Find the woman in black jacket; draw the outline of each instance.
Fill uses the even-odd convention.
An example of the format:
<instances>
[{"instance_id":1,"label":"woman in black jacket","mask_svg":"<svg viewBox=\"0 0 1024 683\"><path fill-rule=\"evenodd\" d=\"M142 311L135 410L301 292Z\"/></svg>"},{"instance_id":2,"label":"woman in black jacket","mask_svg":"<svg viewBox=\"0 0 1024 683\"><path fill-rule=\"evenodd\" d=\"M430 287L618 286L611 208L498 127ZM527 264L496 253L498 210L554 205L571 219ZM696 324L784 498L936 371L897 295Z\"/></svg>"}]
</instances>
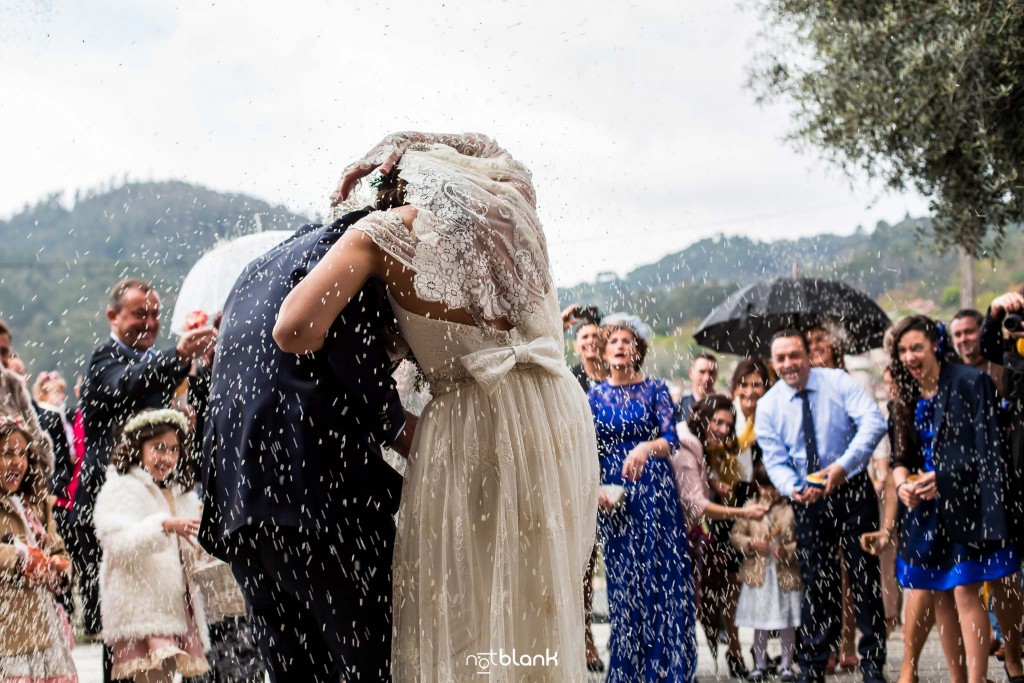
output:
<instances>
[{"instance_id":1,"label":"woman in black jacket","mask_svg":"<svg viewBox=\"0 0 1024 683\"><path fill-rule=\"evenodd\" d=\"M894 482L902 505L897 577L903 588L931 591L951 679L984 682L987 669L990 632L980 588L986 580L1001 587L1001 602L1014 604L1015 618L1007 619L1006 642L1020 643L1020 596L1009 588L1020 568L1020 557L1007 538L1005 454L994 384L985 373L957 363L943 326L922 315L902 319L893 329L892 370L897 389L893 412ZM1012 661L1008 649L1006 665L1013 681L1022 675L1019 650ZM966 669L961 657L966 650Z\"/></svg>"}]
</instances>

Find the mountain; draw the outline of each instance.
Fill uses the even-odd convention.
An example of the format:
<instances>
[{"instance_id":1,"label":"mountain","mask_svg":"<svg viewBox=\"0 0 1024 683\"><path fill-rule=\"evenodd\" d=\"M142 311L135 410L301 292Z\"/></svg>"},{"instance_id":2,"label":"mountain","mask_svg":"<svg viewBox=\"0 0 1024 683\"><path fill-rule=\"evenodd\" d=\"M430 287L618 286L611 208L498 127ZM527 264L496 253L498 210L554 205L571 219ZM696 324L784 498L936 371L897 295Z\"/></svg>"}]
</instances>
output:
<instances>
[{"instance_id":1,"label":"mountain","mask_svg":"<svg viewBox=\"0 0 1024 683\"><path fill-rule=\"evenodd\" d=\"M110 333L104 314L109 289L120 277L135 276L152 282L162 297L165 326L169 320L175 292L194 262L218 241L266 229L287 229L309 222L307 218L245 195L221 193L183 182L128 183L112 189L79 194L70 208L63 206L58 195L51 195L0 224L0 317L13 328L14 345L34 371L58 368L71 380L88 357L97 340Z\"/></svg>"},{"instance_id":2,"label":"mountain","mask_svg":"<svg viewBox=\"0 0 1024 683\"><path fill-rule=\"evenodd\" d=\"M175 293L189 269L216 241L266 229L289 229L310 221L305 217L248 196L221 193L183 182L128 183L114 188L77 194L69 208L54 194L0 224L0 318L12 325L15 346L33 371L59 369L70 379L78 372L98 339L110 332L104 315L108 288L120 278L131 275L152 281L162 296L165 324L169 321ZM642 316L664 337L652 355L653 371L667 376L678 371L680 359L693 349L691 333L699 321L731 292L758 279L791 276L795 267L800 275L839 278L871 294L893 317L906 311L913 299L933 300L943 316L955 308L960 290L956 257L936 254L929 246L930 220L909 217L893 226L881 221L871 232L862 229L845 236L824 234L813 237L765 242L741 236L706 238L619 277L602 275L596 281L558 290L563 305L573 302L599 305L604 311L627 310ZM1024 281L1024 236L1018 228L1010 233L1000 261L977 261L978 306L985 306L994 295Z\"/></svg>"},{"instance_id":3,"label":"mountain","mask_svg":"<svg viewBox=\"0 0 1024 683\"><path fill-rule=\"evenodd\" d=\"M890 312L904 311L911 299L932 299L940 309L956 306L959 294L958 260L954 254L939 255L931 247L931 219L909 217L894 225L880 221L871 233L861 229L848 236L825 234L797 239L765 242L741 236L707 238L628 273L625 277L604 276L593 282L558 290L563 306L573 302L597 305L605 310L631 310L647 320L659 333L669 333L683 326L692 326L736 289L759 280L794 275L838 279L866 292ZM984 307L993 295L1024 280L1024 236L1019 229L1012 231L1000 261L979 261L974 264L979 294L977 304Z\"/></svg>"}]
</instances>

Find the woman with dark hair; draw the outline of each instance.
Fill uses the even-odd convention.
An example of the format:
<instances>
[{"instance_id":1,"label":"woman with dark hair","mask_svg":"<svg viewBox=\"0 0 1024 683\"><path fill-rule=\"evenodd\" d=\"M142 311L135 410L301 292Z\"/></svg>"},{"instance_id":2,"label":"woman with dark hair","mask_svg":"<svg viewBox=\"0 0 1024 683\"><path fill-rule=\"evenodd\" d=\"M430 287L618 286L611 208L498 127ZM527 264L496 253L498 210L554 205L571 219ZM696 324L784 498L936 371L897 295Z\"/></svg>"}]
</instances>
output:
<instances>
[{"instance_id":1,"label":"woman with dark hair","mask_svg":"<svg viewBox=\"0 0 1024 683\"><path fill-rule=\"evenodd\" d=\"M732 400L727 396L716 394L705 397L694 405L693 412L686 424L687 430L699 445L702 459L706 466L706 480L712 493L711 502L731 513L707 519L706 525L709 535L697 523L691 526L691 544L701 549L698 566L699 616L710 640L724 634L727 646L726 659L730 675L743 678L748 672L742 653L734 618L741 585L738 575L743 556L729 542L734 519L766 511L759 508L743 508L749 496L749 470L745 470L740 460L735 430L736 414Z\"/></svg>"},{"instance_id":2,"label":"woman with dark hair","mask_svg":"<svg viewBox=\"0 0 1024 683\"><path fill-rule=\"evenodd\" d=\"M951 680L980 683L986 679L990 630L981 591L986 580L1000 587L997 602L1007 641L1016 645L1012 654L1007 647L1006 669L1012 681L1021 680L1020 647L1020 596L1012 584L1021 564L1015 548L1009 543L1005 504L1006 491L1004 446L997 415L998 408L993 381L980 370L960 364L941 324L922 315L902 319L892 331L892 374L896 389L893 411L894 482L902 507L897 578L901 586L912 591L930 591ZM907 622L913 624L918 615L907 614Z\"/></svg>"},{"instance_id":3,"label":"woman with dark hair","mask_svg":"<svg viewBox=\"0 0 1024 683\"><path fill-rule=\"evenodd\" d=\"M591 389L589 397L597 432L601 474L598 521L606 560L609 604L612 627L608 682L693 681L697 662L693 601L694 592L683 510L679 504L669 458L679 445L674 420L675 407L664 381L644 377L641 370L651 329L633 316L615 315L606 317L601 331L605 339L604 356L610 371L609 379Z\"/></svg>"},{"instance_id":4,"label":"woman with dark hair","mask_svg":"<svg viewBox=\"0 0 1024 683\"><path fill-rule=\"evenodd\" d=\"M0 607L0 681L23 683L78 683L72 654L73 638L67 614L55 598L70 585L70 561L53 519L53 499L47 495L48 485L45 456L38 439L23 419L0 414Z\"/></svg>"}]
</instances>

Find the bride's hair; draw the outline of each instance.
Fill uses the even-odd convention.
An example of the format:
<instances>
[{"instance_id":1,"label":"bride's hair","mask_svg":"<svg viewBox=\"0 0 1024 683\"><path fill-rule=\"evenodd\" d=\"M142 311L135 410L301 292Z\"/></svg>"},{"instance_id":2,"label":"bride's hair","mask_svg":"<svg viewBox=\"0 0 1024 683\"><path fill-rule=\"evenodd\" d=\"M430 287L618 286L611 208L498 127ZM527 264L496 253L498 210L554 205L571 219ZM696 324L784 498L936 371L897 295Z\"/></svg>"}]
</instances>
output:
<instances>
[{"instance_id":1,"label":"bride's hair","mask_svg":"<svg viewBox=\"0 0 1024 683\"><path fill-rule=\"evenodd\" d=\"M406 181L400 178L397 164L388 174L381 174L373 182L376 192L376 202L375 209L380 210L387 210L402 206L407 203L405 197Z\"/></svg>"}]
</instances>

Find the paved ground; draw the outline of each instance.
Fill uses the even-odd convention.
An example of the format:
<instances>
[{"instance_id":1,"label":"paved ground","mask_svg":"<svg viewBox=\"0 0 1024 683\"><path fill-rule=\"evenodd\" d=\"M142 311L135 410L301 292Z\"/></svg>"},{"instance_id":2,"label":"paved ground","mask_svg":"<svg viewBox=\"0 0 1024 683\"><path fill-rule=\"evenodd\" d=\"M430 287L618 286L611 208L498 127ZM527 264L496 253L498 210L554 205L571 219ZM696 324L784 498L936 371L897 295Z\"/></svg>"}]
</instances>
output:
<instances>
[{"instance_id":1,"label":"paved ground","mask_svg":"<svg viewBox=\"0 0 1024 683\"><path fill-rule=\"evenodd\" d=\"M923 654L919 674L921 683L940 683L948 680L937 634L933 631ZM73 654L79 670L80 683L102 683L100 647L96 644L78 645ZM699 637L699 658L698 679L703 683L714 681L736 681L728 676L723 654L719 653L718 662L714 661L701 633ZM895 683L903 656L903 636L898 630L889 640L887 676L891 682ZM599 623L594 626L595 639L606 663L608 658L607 645L610 631L607 623ZM602 579L598 577L595 581L594 609L597 615L607 614L607 601ZM990 662L989 678L996 683L1007 681L1001 664L993 658ZM860 674L845 673L829 677L829 683L852 683L861 681ZM740 635L744 652L749 653L753 635L750 629L740 629ZM588 683L603 683L604 675L593 675ZM778 654L778 641L770 643L770 654ZM751 664L748 654L747 665Z\"/></svg>"},{"instance_id":2,"label":"paved ground","mask_svg":"<svg viewBox=\"0 0 1024 683\"><path fill-rule=\"evenodd\" d=\"M948 680L937 636L933 633L926 648L920 673L920 683L940 683ZM98 645L80 645L73 654L78 665L81 683L100 683L101 679L100 650ZM715 663L712 658L701 635L698 678L703 683L711 681L731 681L735 680L728 677L724 657L719 656L720 673L716 673ZM897 632L889 641L889 666L888 677L890 681L896 682L898 668L903 656L903 637ZM595 635L607 659L607 653L605 647L608 637L608 625L596 625ZM1006 680L1000 664L993 658L991 662L989 678L998 683ZM860 675L844 674L830 677L829 683L853 683L860 680ZM741 630L741 638L744 642L744 651L749 652L752 632ZM601 683L603 676L594 676L590 683Z\"/></svg>"}]
</instances>

